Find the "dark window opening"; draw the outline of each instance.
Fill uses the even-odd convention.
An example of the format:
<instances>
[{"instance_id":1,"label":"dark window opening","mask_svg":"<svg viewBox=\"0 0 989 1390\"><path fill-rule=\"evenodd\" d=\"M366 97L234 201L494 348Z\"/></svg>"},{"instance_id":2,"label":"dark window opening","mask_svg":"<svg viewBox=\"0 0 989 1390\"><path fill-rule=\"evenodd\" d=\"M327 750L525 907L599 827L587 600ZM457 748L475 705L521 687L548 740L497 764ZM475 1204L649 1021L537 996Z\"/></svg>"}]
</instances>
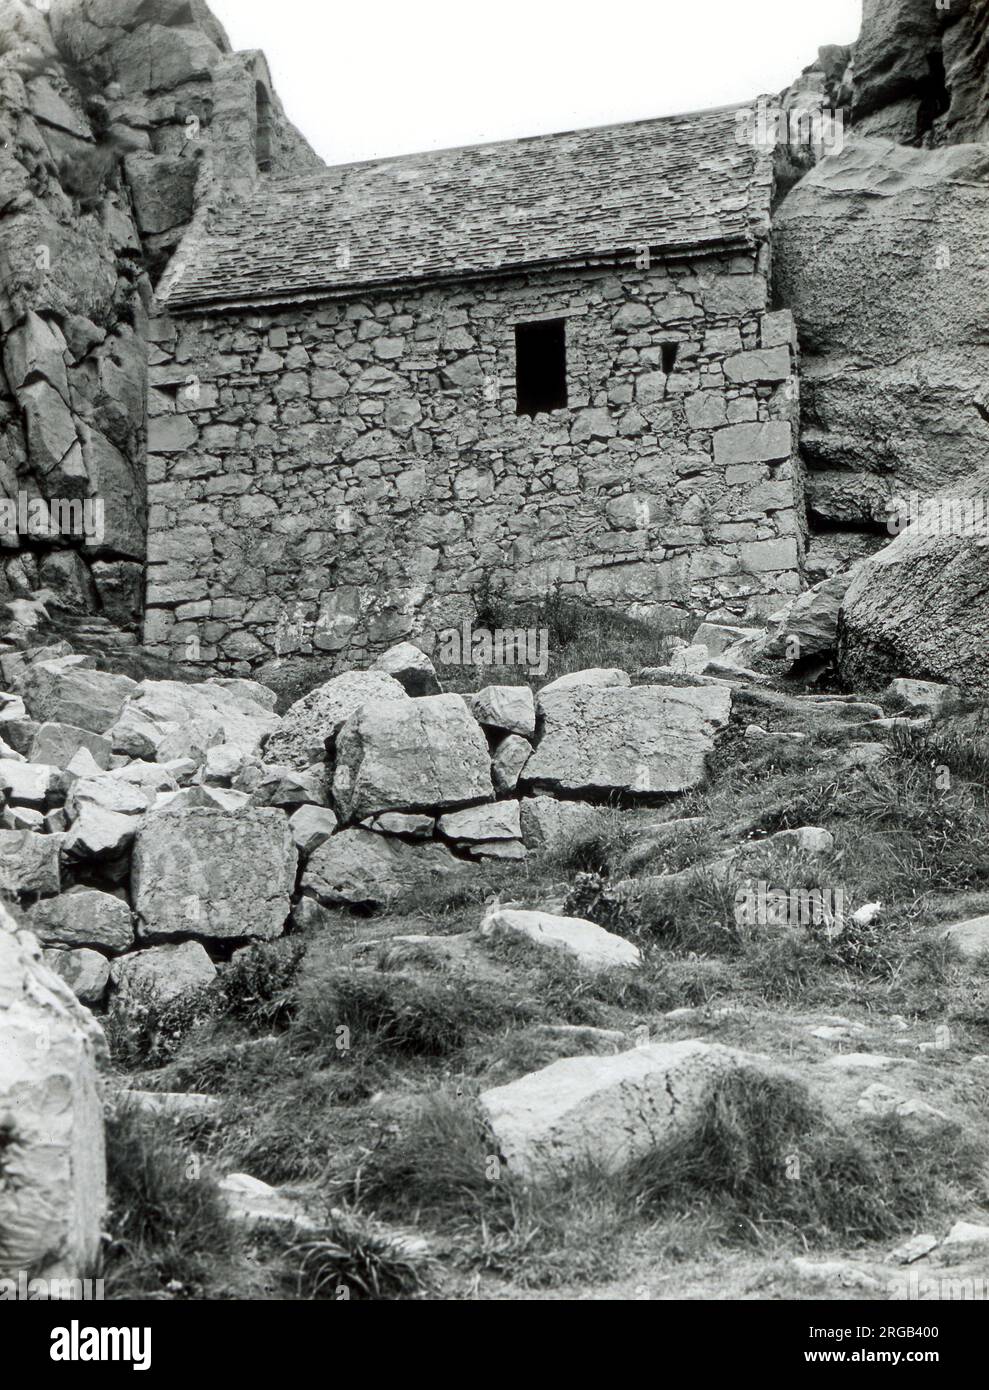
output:
<instances>
[{"instance_id":1,"label":"dark window opening","mask_svg":"<svg viewBox=\"0 0 989 1390\"><path fill-rule=\"evenodd\" d=\"M269 93L261 83L256 83L256 160L258 171L267 172L271 169L271 110Z\"/></svg>"},{"instance_id":2,"label":"dark window opening","mask_svg":"<svg viewBox=\"0 0 989 1390\"><path fill-rule=\"evenodd\" d=\"M661 346L662 360L662 369L665 375L670 375L675 368L678 358L679 348L679 344L675 343L666 343Z\"/></svg>"},{"instance_id":3,"label":"dark window opening","mask_svg":"<svg viewBox=\"0 0 989 1390\"><path fill-rule=\"evenodd\" d=\"M516 368L517 414L530 416L566 407L568 402L566 371L566 336L565 319L516 325Z\"/></svg>"}]
</instances>

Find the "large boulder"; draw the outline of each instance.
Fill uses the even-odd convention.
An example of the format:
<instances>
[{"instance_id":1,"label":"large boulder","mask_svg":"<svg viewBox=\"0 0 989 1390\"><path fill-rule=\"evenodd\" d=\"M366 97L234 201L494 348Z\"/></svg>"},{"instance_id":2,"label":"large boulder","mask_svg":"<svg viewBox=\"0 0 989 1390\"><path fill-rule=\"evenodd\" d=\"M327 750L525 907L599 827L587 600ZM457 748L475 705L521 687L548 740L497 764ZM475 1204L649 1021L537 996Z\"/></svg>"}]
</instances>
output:
<instances>
[{"instance_id":1,"label":"large boulder","mask_svg":"<svg viewBox=\"0 0 989 1390\"><path fill-rule=\"evenodd\" d=\"M843 602L838 639L838 668L844 684L855 689L886 687L892 678L903 677L947 683L984 697L989 695L989 669L985 636L989 622L989 592L986 585L986 559L989 549L989 467L984 467L929 507L885 549L856 568ZM953 514L952 502L972 502L972 518Z\"/></svg>"},{"instance_id":2,"label":"large boulder","mask_svg":"<svg viewBox=\"0 0 989 1390\"><path fill-rule=\"evenodd\" d=\"M116 721L129 695L137 689L137 683L125 676L83 668L77 664L67 664L62 660L34 662L29 669L26 682L25 699L30 714L36 721L66 724L98 734L104 734Z\"/></svg>"},{"instance_id":3,"label":"large boulder","mask_svg":"<svg viewBox=\"0 0 989 1390\"><path fill-rule=\"evenodd\" d=\"M310 858L301 880L302 891L326 906L376 907L398 894L436 876L464 871L466 866L445 847L434 843L411 843L398 838L359 828L340 832L319 845Z\"/></svg>"},{"instance_id":4,"label":"large boulder","mask_svg":"<svg viewBox=\"0 0 989 1390\"><path fill-rule=\"evenodd\" d=\"M289 913L299 856L285 814L277 809L249 807L233 812L210 808L173 810L166 807L148 814L141 826L134 851L131 878L132 898L139 921L139 935L143 941L160 941L189 936L210 940L249 938L271 939L281 934Z\"/></svg>"},{"instance_id":5,"label":"large boulder","mask_svg":"<svg viewBox=\"0 0 989 1390\"><path fill-rule=\"evenodd\" d=\"M910 149L882 139L853 139L807 174L783 202L774 221L774 270L777 295L795 314L801 345L802 454L807 463L809 506L829 525L882 525L897 496L905 500L913 490L928 498L953 479L964 478L989 444L989 426L985 414L989 359L984 307L989 301L989 264L985 252L989 207L989 145Z\"/></svg>"},{"instance_id":6,"label":"large boulder","mask_svg":"<svg viewBox=\"0 0 989 1390\"><path fill-rule=\"evenodd\" d=\"M89 1277L98 1267L106 1207L106 1173L98 1063L104 1047L102 1032L68 986L43 964L40 946L29 932L20 930L8 912L0 905L0 1221L0 1277L15 1278L21 1273L50 1280Z\"/></svg>"},{"instance_id":7,"label":"large boulder","mask_svg":"<svg viewBox=\"0 0 989 1390\"><path fill-rule=\"evenodd\" d=\"M552 1177L589 1161L609 1172L618 1172L630 1162L689 1134L702 1117L712 1083L742 1067L750 1058L720 1045L691 1040L643 1046L614 1056L589 1056L566 1058L481 1095L481 1105L509 1171L528 1181Z\"/></svg>"},{"instance_id":8,"label":"large boulder","mask_svg":"<svg viewBox=\"0 0 989 1390\"><path fill-rule=\"evenodd\" d=\"M454 809L494 798L490 756L484 734L460 695L448 694L401 702L376 700L363 705L346 723L337 737L333 793L337 811L343 822L362 820L381 812Z\"/></svg>"},{"instance_id":9,"label":"large boulder","mask_svg":"<svg viewBox=\"0 0 989 1390\"><path fill-rule=\"evenodd\" d=\"M325 759L326 747L346 721L369 700L407 700L409 696L399 682L386 671L349 672L333 678L292 705L284 716L280 729L268 741L265 748L266 762L286 764L303 770Z\"/></svg>"},{"instance_id":10,"label":"large boulder","mask_svg":"<svg viewBox=\"0 0 989 1390\"><path fill-rule=\"evenodd\" d=\"M145 680L133 691L110 732L117 751L162 762L174 757L193 755L195 761L203 762L210 747L220 745L236 749L244 756L258 756L263 742L282 726L280 718L271 708L269 691L253 682L212 680L199 684Z\"/></svg>"},{"instance_id":11,"label":"large boulder","mask_svg":"<svg viewBox=\"0 0 989 1390\"><path fill-rule=\"evenodd\" d=\"M704 776L706 755L712 750L714 733L728 722L732 695L727 687L601 686L582 685L540 692L538 703L541 733L535 753L525 767L523 782L526 787L574 794L615 792L643 796L681 792L697 786Z\"/></svg>"}]
</instances>

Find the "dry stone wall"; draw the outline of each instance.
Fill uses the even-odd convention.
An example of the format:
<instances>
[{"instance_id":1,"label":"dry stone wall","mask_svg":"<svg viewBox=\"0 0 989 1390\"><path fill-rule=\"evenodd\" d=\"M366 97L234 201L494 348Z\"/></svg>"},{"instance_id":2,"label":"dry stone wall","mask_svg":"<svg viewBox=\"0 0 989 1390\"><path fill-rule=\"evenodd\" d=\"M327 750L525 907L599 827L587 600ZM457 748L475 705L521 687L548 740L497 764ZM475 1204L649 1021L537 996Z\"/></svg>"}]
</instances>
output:
<instances>
[{"instance_id":1,"label":"dry stone wall","mask_svg":"<svg viewBox=\"0 0 989 1390\"><path fill-rule=\"evenodd\" d=\"M287 658L350 667L408 635L428 646L439 630L473 616L478 592L488 589L528 601L559 585L570 595L672 624L686 613L748 619L771 612L799 588L803 535L795 444L798 401L791 316L767 312L766 251L651 267L568 270L271 311L155 321L150 371L148 603L145 638L152 651L223 672L271 674ZM514 325L544 319L566 319L568 406L533 418L516 415Z\"/></svg>"}]
</instances>

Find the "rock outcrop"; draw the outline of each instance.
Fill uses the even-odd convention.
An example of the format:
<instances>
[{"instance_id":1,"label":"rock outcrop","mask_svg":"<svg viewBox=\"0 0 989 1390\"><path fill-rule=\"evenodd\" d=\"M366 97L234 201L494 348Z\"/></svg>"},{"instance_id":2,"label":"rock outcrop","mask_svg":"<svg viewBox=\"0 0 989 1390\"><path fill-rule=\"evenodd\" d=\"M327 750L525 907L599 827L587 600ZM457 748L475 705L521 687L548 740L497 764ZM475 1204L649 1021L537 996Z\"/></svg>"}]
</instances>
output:
<instances>
[{"instance_id":1,"label":"rock outcrop","mask_svg":"<svg viewBox=\"0 0 989 1390\"><path fill-rule=\"evenodd\" d=\"M802 452L806 465L807 504L812 522L831 530L869 528L884 542L896 534L894 518L908 506L911 492L927 499L953 479L964 478L989 445L989 354L984 323L989 287L986 241L989 224L989 145L910 150L883 139L853 139L840 152L817 165L790 194L776 215L774 259L777 295L794 311L802 350Z\"/></svg>"},{"instance_id":2,"label":"rock outcrop","mask_svg":"<svg viewBox=\"0 0 989 1390\"><path fill-rule=\"evenodd\" d=\"M854 48L854 80L853 121L862 134L887 136L905 144L969 143L989 140L989 3L985 0L952 0L938 5L931 0L865 0L862 32Z\"/></svg>"},{"instance_id":3,"label":"rock outcrop","mask_svg":"<svg viewBox=\"0 0 989 1390\"><path fill-rule=\"evenodd\" d=\"M89 1277L97 1270L106 1203L103 1116L97 1066L104 1046L102 1032L68 987L43 962L38 942L0 905L0 1222L0 1276L17 1278L20 1273L50 1280Z\"/></svg>"},{"instance_id":4,"label":"rock outcrop","mask_svg":"<svg viewBox=\"0 0 989 1390\"><path fill-rule=\"evenodd\" d=\"M25 506L0 567L0 603L44 593L50 605L68 614L103 613L116 625L136 627L143 611L146 511L145 441L152 284L195 215L205 210L221 185L227 198L246 190L268 171L284 175L319 168L321 163L285 119L261 54L232 52L227 37L202 0L151 5L138 0L52 0L48 15L23 0L4 0L0 7L0 497ZM184 378L152 392L151 410L180 423L189 406Z\"/></svg>"}]
</instances>

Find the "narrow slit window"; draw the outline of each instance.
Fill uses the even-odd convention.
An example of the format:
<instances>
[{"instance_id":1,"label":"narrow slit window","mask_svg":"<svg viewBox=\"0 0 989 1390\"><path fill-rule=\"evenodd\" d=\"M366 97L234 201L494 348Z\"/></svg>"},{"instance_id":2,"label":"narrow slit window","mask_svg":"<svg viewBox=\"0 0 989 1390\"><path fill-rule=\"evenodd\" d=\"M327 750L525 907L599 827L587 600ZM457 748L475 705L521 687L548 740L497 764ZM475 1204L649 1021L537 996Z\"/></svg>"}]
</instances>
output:
<instances>
[{"instance_id":1,"label":"narrow slit window","mask_svg":"<svg viewBox=\"0 0 989 1390\"><path fill-rule=\"evenodd\" d=\"M677 364L679 349L679 343L664 343L661 348L662 356L662 369L665 375L669 376L674 370Z\"/></svg>"},{"instance_id":2,"label":"narrow slit window","mask_svg":"<svg viewBox=\"0 0 989 1390\"><path fill-rule=\"evenodd\" d=\"M532 416L566 407L568 403L566 364L566 328L564 319L517 325L515 329L516 351L517 414Z\"/></svg>"}]
</instances>

